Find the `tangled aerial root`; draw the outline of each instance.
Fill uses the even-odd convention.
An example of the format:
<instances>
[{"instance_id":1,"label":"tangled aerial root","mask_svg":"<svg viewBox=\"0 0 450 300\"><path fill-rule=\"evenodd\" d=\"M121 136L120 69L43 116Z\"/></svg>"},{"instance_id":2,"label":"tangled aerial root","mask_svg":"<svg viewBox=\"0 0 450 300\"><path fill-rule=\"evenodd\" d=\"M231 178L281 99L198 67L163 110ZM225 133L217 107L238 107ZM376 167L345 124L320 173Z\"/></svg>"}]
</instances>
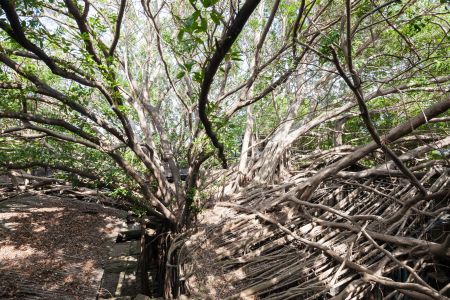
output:
<instances>
[{"instance_id":1,"label":"tangled aerial root","mask_svg":"<svg viewBox=\"0 0 450 300\"><path fill-rule=\"evenodd\" d=\"M421 196L417 189L404 180L385 176L362 179L350 179L334 178L322 183L308 202L302 201L288 191L307 179L308 173L300 173L278 185L249 187L223 202L217 202L213 208L204 212L197 233L186 243L184 273L187 284L194 296L224 299L369 299L370 295L380 298L393 299L402 294L419 299L445 299L449 296L450 288L449 278L445 275L450 257L449 223L448 218L450 191L449 168L431 168L420 180L432 196Z\"/></svg>"}]
</instances>

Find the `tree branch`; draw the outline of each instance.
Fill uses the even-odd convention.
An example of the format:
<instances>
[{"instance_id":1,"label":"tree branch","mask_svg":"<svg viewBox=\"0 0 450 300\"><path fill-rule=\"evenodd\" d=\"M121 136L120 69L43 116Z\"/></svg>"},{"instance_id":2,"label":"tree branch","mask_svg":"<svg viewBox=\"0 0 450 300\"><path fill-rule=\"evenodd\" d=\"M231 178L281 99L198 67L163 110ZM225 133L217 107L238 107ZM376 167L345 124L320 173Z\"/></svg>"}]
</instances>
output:
<instances>
[{"instance_id":1,"label":"tree branch","mask_svg":"<svg viewBox=\"0 0 450 300\"><path fill-rule=\"evenodd\" d=\"M113 41L110 47L109 52L109 56L113 56L119 39L121 30L121 26L125 10L126 4L126 0L121 0L118 16L117 15L116 30L114 36Z\"/></svg>"},{"instance_id":2,"label":"tree branch","mask_svg":"<svg viewBox=\"0 0 450 300\"><path fill-rule=\"evenodd\" d=\"M205 132L212 142L214 146L218 149L218 155L222 163L222 168L227 168L227 161L224 152L224 146L218 139L212 128L212 124L207 115L208 95L215 75L222 61L242 30L247 21L261 0L247 0L241 8L230 27L226 31L223 38L218 42L217 47L207 66L205 71L198 102L199 116L201 121L205 128Z\"/></svg>"}]
</instances>

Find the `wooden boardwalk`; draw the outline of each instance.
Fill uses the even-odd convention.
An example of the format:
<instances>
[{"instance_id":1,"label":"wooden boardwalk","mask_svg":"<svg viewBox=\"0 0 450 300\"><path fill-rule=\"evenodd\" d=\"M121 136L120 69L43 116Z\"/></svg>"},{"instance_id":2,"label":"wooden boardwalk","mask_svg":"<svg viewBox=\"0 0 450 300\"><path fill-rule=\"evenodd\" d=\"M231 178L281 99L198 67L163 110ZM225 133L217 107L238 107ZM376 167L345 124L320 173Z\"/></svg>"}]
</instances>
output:
<instances>
[{"instance_id":1,"label":"wooden boardwalk","mask_svg":"<svg viewBox=\"0 0 450 300\"><path fill-rule=\"evenodd\" d=\"M141 243L140 236L135 233L140 231L139 224L130 224L127 231L123 231L120 235L127 237L124 242L120 240L113 246L109 260L105 267L98 295L99 299L120 299L124 300L129 299L151 299L140 294L142 290L139 264L141 252ZM153 270L150 270L147 275L149 276L151 293L156 295L157 292L151 283L155 275Z\"/></svg>"},{"instance_id":2,"label":"wooden boardwalk","mask_svg":"<svg viewBox=\"0 0 450 300\"><path fill-rule=\"evenodd\" d=\"M140 252L140 240L132 240L130 241L121 242L115 244L112 249L109 261L105 266L103 275L99 291L99 299L103 299L130 296L136 296L139 292L140 289L139 282L136 277L138 265L138 260Z\"/></svg>"},{"instance_id":3,"label":"wooden boardwalk","mask_svg":"<svg viewBox=\"0 0 450 300\"><path fill-rule=\"evenodd\" d=\"M69 198L41 195L24 195L0 202L0 299L27 299L31 300L48 299L68 300L83 299L151 299L140 294L142 291L139 270L139 259L141 251L140 228L138 223L126 224L125 219L127 212L103 207L100 205ZM147 273L150 283L150 292L154 295L158 294L151 282L155 278L154 269Z\"/></svg>"}]
</instances>

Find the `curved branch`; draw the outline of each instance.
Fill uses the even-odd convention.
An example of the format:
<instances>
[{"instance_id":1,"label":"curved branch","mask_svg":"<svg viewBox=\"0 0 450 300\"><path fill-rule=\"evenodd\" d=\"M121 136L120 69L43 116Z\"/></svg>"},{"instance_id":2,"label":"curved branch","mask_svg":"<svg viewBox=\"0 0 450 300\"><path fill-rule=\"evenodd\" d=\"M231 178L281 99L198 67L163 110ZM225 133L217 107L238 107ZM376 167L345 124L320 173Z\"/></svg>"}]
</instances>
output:
<instances>
[{"instance_id":1,"label":"curved branch","mask_svg":"<svg viewBox=\"0 0 450 300\"><path fill-rule=\"evenodd\" d=\"M126 143L122 133L106 121L80 104L73 101L64 94L48 85L36 76L23 70L19 64L12 60L8 57L0 52L0 62L2 62L13 70L17 73L31 82L37 87L37 92L41 94L54 98L65 104L69 107L75 111L88 118L98 125L102 127L117 138L119 140Z\"/></svg>"},{"instance_id":2,"label":"curved branch","mask_svg":"<svg viewBox=\"0 0 450 300\"><path fill-rule=\"evenodd\" d=\"M198 102L199 108L199 116L201 121L205 128L205 132L212 142L214 146L218 149L218 155L224 168L227 168L227 163L224 151L224 146L219 140L212 128L212 124L208 117L206 110L208 103L208 95L215 75L222 61L242 30L247 21L261 0L247 0L242 7L231 25L226 31L224 36L218 44L215 52L207 65L202 84Z\"/></svg>"},{"instance_id":3,"label":"curved branch","mask_svg":"<svg viewBox=\"0 0 450 300\"><path fill-rule=\"evenodd\" d=\"M81 34L88 35L83 39L86 45L86 49L92 56L94 60L97 64L101 65L102 63L95 50L91 40L89 37L89 29L86 23L86 19L88 12L89 4L86 0L86 4L83 13L81 14L76 5L72 0L64 0L69 12L74 18L80 30Z\"/></svg>"},{"instance_id":4,"label":"curved branch","mask_svg":"<svg viewBox=\"0 0 450 300\"><path fill-rule=\"evenodd\" d=\"M301 194L301 200L308 200L320 182L358 161L379 147L380 146L374 141L360 148L338 161L330 165L326 168L320 171L310 178L307 184L301 184L291 192ZM419 114L398 126L390 130L390 132L383 136L384 143L390 143L410 133L420 126L428 122L428 120L433 118L447 111L450 107L450 97L448 97L443 100L434 104L423 111Z\"/></svg>"},{"instance_id":5,"label":"curved branch","mask_svg":"<svg viewBox=\"0 0 450 300\"><path fill-rule=\"evenodd\" d=\"M99 180L100 178L99 176L91 172L86 170L82 170L70 167L60 164L51 164L40 162L30 162L32 163L20 164L5 164L4 167L8 169L16 170L21 169L27 169L35 167L48 167L48 168L62 171L79 175L79 176L94 180Z\"/></svg>"},{"instance_id":6,"label":"curved branch","mask_svg":"<svg viewBox=\"0 0 450 300\"><path fill-rule=\"evenodd\" d=\"M352 91L353 92L358 103L362 118L370 134L379 147L384 150L387 154L397 166L399 170L403 172L407 178L409 178L411 182L423 195L427 195L427 190L422 185L417 178L402 162L380 137L377 130L374 125L371 118L366 104L364 98L363 92L361 88L361 79L355 70L353 65L352 50L351 23L351 5L350 0L346 0L346 32L347 36L346 41L346 47L344 53L351 76L352 80L347 76L340 65L336 52L331 46L333 61L339 73Z\"/></svg>"},{"instance_id":7,"label":"curved branch","mask_svg":"<svg viewBox=\"0 0 450 300\"><path fill-rule=\"evenodd\" d=\"M109 50L109 56L113 56L115 50L120 36L121 26L125 10L126 2L126 0L121 0L118 16L117 15L116 30L114 36L113 41Z\"/></svg>"},{"instance_id":8,"label":"curved branch","mask_svg":"<svg viewBox=\"0 0 450 300\"><path fill-rule=\"evenodd\" d=\"M81 129L63 120L43 117L41 116L15 112L0 112L0 119L4 118L13 119L18 119L24 121L30 121L39 123L44 124L58 126L62 127L71 132L89 141L89 147L97 148L96 147L101 144L98 138L88 134ZM35 129L33 125L27 124L27 128L31 129ZM38 128L37 131L45 132L46 128ZM71 138L71 142L75 140L71 137L67 138ZM82 141L77 141L77 143Z\"/></svg>"},{"instance_id":9,"label":"curved branch","mask_svg":"<svg viewBox=\"0 0 450 300\"><path fill-rule=\"evenodd\" d=\"M18 15L12 2L6 0L0 2L0 7L3 9L10 24L8 24L0 20L0 28L4 30L7 34L23 47L29 51L33 53L47 65L53 73L75 81L81 84L88 86L94 87L96 84L90 80L79 76L73 72L69 72L60 68L53 59L49 56L40 48L34 44L26 37L21 25L21 21Z\"/></svg>"}]
</instances>

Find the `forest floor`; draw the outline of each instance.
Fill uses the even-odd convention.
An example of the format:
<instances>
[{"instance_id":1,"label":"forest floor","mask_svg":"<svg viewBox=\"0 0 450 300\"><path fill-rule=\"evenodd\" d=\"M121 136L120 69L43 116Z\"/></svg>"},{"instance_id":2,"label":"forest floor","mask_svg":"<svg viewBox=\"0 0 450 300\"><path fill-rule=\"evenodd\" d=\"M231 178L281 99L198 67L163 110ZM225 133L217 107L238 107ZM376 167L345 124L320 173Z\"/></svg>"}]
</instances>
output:
<instances>
[{"instance_id":1,"label":"forest floor","mask_svg":"<svg viewBox=\"0 0 450 300\"><path fill-rule=\"evenodd\" d=\"M112 246L115 242L115 238L122 227L126 212L120 210L104 207L98 204L90 203L64 197L24 195L0 202L0 299L95 299L102 274L102 267L107 260Z\"/></svg>"}]
</instances>

